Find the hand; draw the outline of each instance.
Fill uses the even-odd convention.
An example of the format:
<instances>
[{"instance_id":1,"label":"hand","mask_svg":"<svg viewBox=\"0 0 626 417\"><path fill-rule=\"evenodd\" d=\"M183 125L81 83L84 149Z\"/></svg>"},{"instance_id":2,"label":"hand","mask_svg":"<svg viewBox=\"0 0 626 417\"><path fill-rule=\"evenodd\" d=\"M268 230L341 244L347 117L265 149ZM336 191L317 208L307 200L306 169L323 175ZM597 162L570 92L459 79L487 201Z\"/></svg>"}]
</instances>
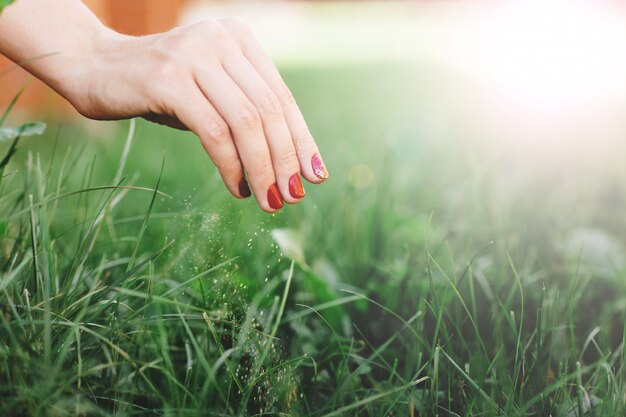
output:
<instances>
[{"instance_id":1,"label":"hand","mask_svg":"<svg viewBox=\"0 0 626 417\"><path fill-rule=\"evenodd\" d=\"M314 183L320 183L328 177L315 143L290 91L246 24L238 19L205 22L161 34L137 38L120 35L104 27L80 0L49 1L45 0L20 0L4 10L0 17L0 51L45 82L71 102L82 115L96 119L115 119L142 116L151 120L195 132L219 170L226 185L233 195L242 198L251 195L246 173L259 205L264 211L273 212L283 206L283 201L295 204L305 196L299 175Z\"/></svg>"},{"instance_id":2,"label":"hand","mask_svg":"<svg viewBox=\"0 0 626 417\"><path fill-rule=\"evenodd\" d=\"M78 69L68 81L74 85L64 94L82 115L95 119L118 119L139 116L174 127L192 130L198 137L219 171L226 186L234 196L242 199L251 195L244 175L245 171L259 206L269 213L283 207L282 201L293 204L301 200L305 194L300 178L301 173L311 183L320 183L328 177L316 144L289 89L245 22L235 17L218 21L207 21L161 34L137 38L118 35L102 37L103 47L96 50L81 64L75 64Z\"/></svg>"}]
</instances>

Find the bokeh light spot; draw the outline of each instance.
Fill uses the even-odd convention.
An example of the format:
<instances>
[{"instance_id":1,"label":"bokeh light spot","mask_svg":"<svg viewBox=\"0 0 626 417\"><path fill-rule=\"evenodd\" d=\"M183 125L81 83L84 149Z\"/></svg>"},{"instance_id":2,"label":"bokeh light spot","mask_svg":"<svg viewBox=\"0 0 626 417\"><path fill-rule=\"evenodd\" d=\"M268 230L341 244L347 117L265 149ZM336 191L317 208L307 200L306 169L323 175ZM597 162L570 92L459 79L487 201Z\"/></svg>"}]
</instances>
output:
<instances>
[{"instance_id":1,"label":"bokeh light spot","mask_svg":"<svg viewBox=\"0 0 626 417\"><path fill-rule=\"evenodd\" d=\"M358 189L363 189L368 187L372 184L374 177L373 171L368 165L364 164L355 164L350 169L348 177L350 184Z\"/></svg>"}]
</instances>

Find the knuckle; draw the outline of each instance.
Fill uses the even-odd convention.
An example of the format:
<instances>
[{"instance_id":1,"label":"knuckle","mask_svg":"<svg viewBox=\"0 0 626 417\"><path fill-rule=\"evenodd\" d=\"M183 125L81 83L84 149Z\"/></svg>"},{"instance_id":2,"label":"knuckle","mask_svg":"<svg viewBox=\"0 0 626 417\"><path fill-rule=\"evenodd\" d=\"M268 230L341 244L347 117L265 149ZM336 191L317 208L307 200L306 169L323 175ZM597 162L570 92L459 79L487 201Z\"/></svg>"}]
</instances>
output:
<instances>
[{"instance_id":1,"label":"knuckle","mask_svg":"<svg viewBox=\"0 0 626 417\"><path fill-rule=\"evenodd\" d=\"M292 92L291 91L285 83L281 83L280 90L280 96L283 101L287 106L294 107L296 106L296 102Z\"/></svg>"},{"instance_id":2,"label":"knuckle","mask_svg":"<svg viewBox=\"0 0 626 417\"><path fill-rule=\"evenodd\" d=\"M250 178L253 183L264 184L270 184L274 182L273 165L270 157L268 155L265 157L259 158L246 164L245 168L248 173Z\"/></svg>"},{"instance_id":3,"label":"knuckle","mask_svg":"<svg viewBox=\"0 0 626 417\"><path fill-rule=\"evenodd\" d=\"M221 19L218 21L226 27L241 35L247 36L252 34L252 30L250 26L246 20L237 16L229 17Z\"/></svg>"},{"instance_id":4,"label":"knuckle","mask_svg":"<svg viewBox=\"0 0 626 417\"><path fill-rule=\"evenodd\" d=\"M301 134L293 137L293 141L296 146L300 146L309 145L313 143L314 143L314 139L310 132L306 132Z\"/></svg>"},{"instance_id":5,"label":"knuckle","mask_svg":"<svg viewBox=\"0 0 626 417\"><path fill-rule=\"evenodd\" d=\"M228 158L216 161L216 165L222 176L225 182L229 182L229 179L236 184L241 177L242 168L241 167L241 163L238 157L228 157Z\"/></svg>"},{"instance_id":6,"label":"knuckle","mask_svg":"<svg viewBox=\"0 0 626 417\"><path fill-rule=\"evenodd\" d=\"M280 153L279 158L279 164L286 166L296 165L298 164L297 160L297 156L295 151L292 147Z\"/></svg>"},{"instance_id":7,"label":"knuckle","mask_svg":"<svg viewBox=\"0 0 626 417\"><path fill-rule=\"evenodd\" d=\"M204 39L208 38L214 41L224 40L224 39L228 38L228 33L224 26L220 22L212 20L204 20L196 25L196 26L201 37Z\"/></svg>"},{"instance_id":8,"label":"knuckle","mask_svg":"<svg viewBox=\"0 0 626 417\"><path fill-rule=\"evenodd\" d=\"M273 167L272 163L270 159L265 159L260 161L257 166L252 169L254 176L261 178L266 178L264 177L270 178L272 177ZM274 183L273 179L271 182Z\"/></svg>"},{"instance_id":9,"label":"knuckle","mask_svg":"<svg viewBox=\"0 0 626 417\"><path fill-rule=\"evenodd\" d=\"M275 119L283 116L281 104L275 94L270 91L268 91L264 96L263 100L260 105L261 112L266 116Z\"/></svg>"},{"instance_id":10,"label":"knuckle","mask_svg":"<svg viewBox=\"0 0 626 417\"><path fill-rule=\"evenodd\" d=\"M193 52L196 46L197 40L196 34L198 25L184 27L175 29L169 32L162 38L161 47L160 49L165 53L172 54L172 51L187 52Z\"/></svg>"},{"instance_id":11,"label":"knuckle","mask_svg":"<svg viewBox=\"0 0 626 417\"><path fill-rule=\"evenodd\" d=\"M180 51L184 53L192 54L197 51L198 41L197 36L193 35L195 33L185 32L176 37L172 46L176 50Z\"/></svg>"},{"instance_id":12,"label":"knuckle","mask_svg":"<svg viewBox=\"0 0 626 417\"><path fill-rule=\"evenodd\" d=\"M250 102L246 101L240 105L238 113L236 117L237 119L237 125L242 128L247 130L259 128L261 125L261 121L259 113Z\"/></svg>"},{"instance_id":13,"label":"knuckle","mask_svg":"<svg viewBox=\"0 0 626 417\"><path fill-rule=\"evenodd\" d=\"M230 159L224 163L224 171L228 173L235 174L240 173L241 169L241 163L239 159L235 157Z\"/></svg>"},{"instance_id":14,"label":"knuckle","mask_svg":"<svg viewBox=\"0 0 626 417\"><path fill-rule=\"evenodd\" d=\"M216 142L222 142L228 139L230 135L230 131L228 126L222 119L216 118L209 121L206 126L206 133L208 137L212 140Z\"/></svg>"}]
</instances>

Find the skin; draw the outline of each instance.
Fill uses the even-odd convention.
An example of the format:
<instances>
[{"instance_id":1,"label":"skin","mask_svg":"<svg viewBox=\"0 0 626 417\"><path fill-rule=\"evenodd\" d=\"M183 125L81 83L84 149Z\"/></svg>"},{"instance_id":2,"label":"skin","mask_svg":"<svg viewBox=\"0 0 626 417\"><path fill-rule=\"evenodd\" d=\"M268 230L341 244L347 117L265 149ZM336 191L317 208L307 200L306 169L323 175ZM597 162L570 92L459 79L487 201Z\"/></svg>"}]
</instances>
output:
<instances>
[{"instance_id":1,"label":"skin","mask_svg":"<svg viewBox=\"0 0 626 417\"><path fill-rule=\"evenodd\" d=\"M18 0L0 14L0 52L42 80L66 99L83 115L91 119L108 120L140 117L176 128L191 130L199 137L204 148L218 169L226 186L235 197L242 198L239 185L245 173L259 206L266 212L274 212L268 201L268 189L276 182L283 201L292 204L301 201L302 197L293 197L289 190L289 179L297 174L316 184L325 180L315 174L310 160L320 153L293 96L274 65L245 22L237 18L208 21L158 34L140 37L125 36L106 28L80 0Z\"/></svg>"}]
</instances>

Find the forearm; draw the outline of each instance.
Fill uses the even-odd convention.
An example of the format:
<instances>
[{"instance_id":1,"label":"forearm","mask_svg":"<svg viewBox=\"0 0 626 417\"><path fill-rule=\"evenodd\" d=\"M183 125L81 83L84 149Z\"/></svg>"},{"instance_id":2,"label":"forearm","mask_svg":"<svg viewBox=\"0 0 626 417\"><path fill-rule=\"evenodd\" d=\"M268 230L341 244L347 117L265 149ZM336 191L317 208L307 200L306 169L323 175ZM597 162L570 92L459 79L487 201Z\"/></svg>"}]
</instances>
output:
<instances>
[{"instance_id":1,"label":"forearm","mask_svg":"<svg viewBox=\"0 0 626 417\"><path fill-rule=\"evenodd\" d=\"M19 0L5 8L0 15L0 53L19 64L68 99L77 96L76 89L84 87L73 81L86 79L81 72L88 70L91 65L85 65L85 61L97 57L98 48L106 47L109 39L114 40L117 34L104 26L80 0Z\"/></svg>"}]
</instances>

